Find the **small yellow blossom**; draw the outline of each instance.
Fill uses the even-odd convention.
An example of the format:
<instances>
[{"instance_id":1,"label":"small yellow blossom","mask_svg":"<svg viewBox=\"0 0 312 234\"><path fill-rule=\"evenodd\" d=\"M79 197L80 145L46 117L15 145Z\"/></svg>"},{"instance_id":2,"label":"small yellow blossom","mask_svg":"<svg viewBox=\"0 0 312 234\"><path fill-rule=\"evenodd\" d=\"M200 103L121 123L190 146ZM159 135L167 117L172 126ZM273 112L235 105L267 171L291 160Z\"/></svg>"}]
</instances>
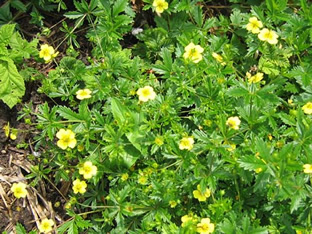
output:
<instances>
[{"instance_id":1,"label":"small yellow blossom","mask_svg":"<svg viewBox=\"0 0 312 234\"><path fill-rule=\"evenodd\" d=\"M223 57L220 55L214 52L212 54L213 58L217 61L222 65L224 66L226 63L224 61Z\"/></svg>"},{"instance_id":2,"label":"small yellow blossom","mask_svg":"<svg viewBox=\"0 0 312 234\"><path fill-rule=\"evenodd\" d=\"M236 145L234 144L230 144L230 147L227 148L227 151L232 152L236 149Z\"/></svg>"},{"instance_id":3,"label":"small yellow blossom","mask_svg":"<svg viewBox=\"0 0 312 234\"><path fill-rule=\"evenodd\" d=\"M249 17L249 22L246 27L247 30L253 32L251 33L256 34L260 32L260 28L264 27L263 26L262 22L260 21L255 17L251 17L250 19Z\"/></svg>"},{"instance_id":4,"label":"small yellow blossom","mask_svg":"<svg viewBox=\"0 0 312 234\"><path fill-rule=\"evenodd\" d=\"M259 173L263 171L264 170L260 167L258 168L256 168L255 171L257 173Z\"/></svg>"},{"instance_id":5,"label":"small yellow blossom","mask_svg":"<svg viewBox=\"0 0 312 234\"><path fill-rule=\"evenodd\" d=\"M304 171L304 173L312 173L312 164L305 164L303 165Z\"/></svg>"},{"instance_id":6,"label":"small yellow blossom","mask_svg":"<svg viewBox=\"0 0 312 234\"><path fill-rule=\"evenodd\" d=\"M124 181L126 181L129 177L128 173L123 173L121 176L121 180Z\"/></svg>"},{"instance_id":7,"label":"small yellow blossom","mask_svg":"<svg viewBox=\"0 0 312 234\"><path fill-rule=\"evenodd\" d=\"M156 96L156 94L151 86L146 86L142 88L140 88L138 89L137 94L139 97L139 101L146 102L149 100L154 100Z\"/></svg>"},{"instance_id":8,"label":"small yellow blossom","mask_svg":"<svg viewBox=\"0 0 312 234\"><path fill-rule=\"evenodd\" d=\"M76 94L76 98L80 100L87 99L91 98L91 95L92 91L88 89L81 89L77 91Z\"/></svg>"},{"instance_id":9,"label":"small yellow blossom","mask_svg":"<svg viewBox=\"0 0 312 234\"><path fill-rule=\"evenodd\" d=\"M179 145L179 149L182 150L184 150L185 149L190 151L193 147L194 143L194 141L193 137L183 137L180 141Z\"/></svg>"},{"instance_id":10,"label":"small yellow blossom","mask_svg":"<svg viewBox=\"0 0 312 234\"><path fill-rule=\"evenodd\" d=\"M260 72L256 73L256 75L254 75L249 78L248 77L248 82L251 83L256 83L262 80L263 78L263 76L264 74Z\"/></svg>"},{"instance_id":11,"label":"small yellow blossom","mask_svg":"<svg viewBox=\"0 0 312 234\"><path fill-rule=\"evenodd\" d=\"M86 161L79 169L79 174L83 175L84 179L88 179L92 178L92 176L96 175L97 171L97 167L94 165L93 165L91 161Z\"/></svg>"},{"instance_id":12,"label":"small yellow blossom","mask_svg":"<svg viewBox=\"0 0 312 234\"><path fill-rule=\"evenodd\" d=\"M21 182L17 183L14 183L11 188L11 190L16 198L24 198L26 197L28 193L26 189L26 187L27 185Z\"/></svg>"},{"instance_id":13,"label":"small yellow blossom","mask_svg":"<svg viewBox=\"0 0 312 234\"><path fill-rule=\"evenodd\" d=\"M49 62L58 55L58 52L55 53L55 51L53 47L46 44L42 45L41 44L41 49L39 53L39 57L44 59L46 62L47 63Z\"/></svg>"},{"instance_id":14,"label":"small yellow blossom","mask_svg":"<svg viewBox=\"0 0 312 234\"><path fill-rule=\"evenodd\" d=\"M289 105L293 105L293 100L292 99L288 99L288 103Z\"/></svg>"},{"instance_id":15,"label":"small yellow blossom","mask_svg":"<svg viewBox=\"0 0 312 234\"><path fill-rule=\"evenodd\" d=\"M145 185L147 182L147 177L145 176L140 176L138 180L138 184L139 183L143 185Z\"/></svg>"},{"instance_id":16,"label":"small yellow blossom","mask_svg":"<svg viewBox=\"0 0 312 234\"><path fill-rule=\"evenodd\" d=\"M157 136L154 141L155 144L159 146L163 145L164 144L164 140L162 136Z\"/></svg>"},{"instance_id":17,"label":"small yellow blossom","mask_svg":"<svg viewBox=\"0 0 312 234\"><path fill-rule=\"evenodd\" d=\"M312 114L312 102L309 102L305 104L302 108L302 110L303 110L305 114Z\"/></svg>"},{"instance_id":18,"label":"small yellow blossom","mask_svg":"<svg viewBox=\"0 0 312 234\"><path fill-rule=\"evenodd\" d=\"M53 228L54 223L52 219L48 219L47 218L43 219L40 223L38 227L40 232L47 233L52 231L52 226Z\"/></svg>"},{"instance_id":19,"label":"small yellow blossom","mask_svg":"<svg viewBox=\"0 0 312 234\"><path fill-rule=\"evenodd\" d=\"M211 192L207 187L206 189L202 194L201 189L199 183L197 186L197 190L194 190L193 193L194 197L200 201L206 201L207 198L210 197Z\"/></svg>"},{"instance_id":20,"label":"small yellow blossom","mask_svg":"<svg viewBox=\"0 0 312 234\"><path fill-rule=\"evenodd\" d=\"M57 132L56 136L59 140L57 142L57 146L64 150L68 148L66 147L74 148L77 142L75 138L75 133L73 132L69 129L65 130L66 129L61 129Z\"/></svg>"},{"instance_id":21,"label":"small yellow blossom","mask_svg":"<svg viewBox=\"0 0 312 234\"><path fill-rule=\"evenodd\" d=\"M77 146L77 150L80 152L82 152L84 149L84 145L81 144Z\"/></svg>"},{"instance_id":22,"label":"small yellow blossom","mask_svg":"<svg viewBox=\"0 0 312 234\"><path fill-rule=\"evenodd\" d=\"M277 44L278 42L277 37L278 39L278 36L276 32L272 30L270 30L266 28L265 28L263 29L262 29L258 35L258 37L261 41L265 41L269 43L270 44Z\"/></svg>"},{"instance_id":23,"label":"small yellow blossom","mask_svg":"<svg viewBox=\"0 0 312 234\"><path fill-rule=\"evenodd\" d=\"M155 7L156 13L159 14L163 13L164 10L168 9L168 3L164 0L154 0L153 3L153 7Z\"/></svg>"},{"instance_id":24,"label":"small yellow blossom","mask_svg":"<svg viewBox=\"0 0 312 234\"><path fill-rule=\"evenodd\" d=\"M184 227L188 224L187 223L196 221L196 217L192 217L194 216L191 214L189 215L185 215L181 217L181 222L182 222L181 226Z\"/></svg>"},{"instance_id":25,"label":"small yellow blossom","mask_svg":"<svg viewBox=\"0 0 312 234\"><path fill-rule=\"evenodd\" d=\"M185 53L183 55L184 59L189 59L195 63L197 63L201 61L202 59L202 54L204 50L200 45L195 45L195 44L191 42L190 44L185 47Z\"/></svg>"},{"instance_id":26,"label":"small yellow blossom","mask_svg":"<svg viewBox=\"0 0 312 234\"><path fill-rule=\"evenodd\" d=\"M273 138L274 137L270 134L268 134L268 139L271 141Z\"/></svg>"},{"instance_id":27,"label":"small yellow blossom","mask_svg":"<svg viewBox=\"0 0 312 234\"><path fill-rule=\"evenodd\" d=\"M238 130L239 128L239 126L241 122L239 118L235 116L236 117L229 117L227 121L226 120L226 125L227 125L231 128L235 130Z\"/></svg>"},{"instance_id":28,"label":"small yellow blossom","mask_svg":"<svg viewBox=\"0 0 312 234\"><path fill-rule=\"evenodd\" d=\"M75 194L80 193L82 194L86 192L87 185L85 181L82 180L81 182L80 179L75 179L77 180L73 181L73 190Z\"/></svg>"},{"instance_id":29,"label":"small yellow blossom","mask_svg":"<svg viewBox=\"0 0 312 234\"><path fill-rule=\"evenodd\" d=\"M15 140L17 138L18 130L13 128L10 128L10 126L9 121L7 124L3 126L3 130L5 134L6 137L10 137L11 140Z\"/></svg>"},{"instance_id":30,"label":"small yellow blossom","mask_svg":"<svg viewBox=\"0 0 312 234\"><path fill-rule=\"evenodd\" d=\"M195 230L201 234L209 234L213 232L215 227L216 226L212 223L211 223L209 218L205 218L201 219L201 222L197 224L197 230Z\"/></svg>"},{"instance_id":31,"label":"small yellow blossom","mask_svg":"<svg viewBox=\"0 0 312 234\"><path fill-rule=\"evenodd\" d=\"M16 140L18 131L16 130L18 129L11 129L10 138L12 140Z\"/></svg>"},{"instance_id":32,"label":"small yellow blossom","mask_svg":"<svg viewBox=\"0 0 312 234\"><path fill-rule=\"evenodd\" d=\"M169 200L170 207L173 208L177 205L177 202L173 200L171 200L170 202Z\"/></svg>"}]
</instances>

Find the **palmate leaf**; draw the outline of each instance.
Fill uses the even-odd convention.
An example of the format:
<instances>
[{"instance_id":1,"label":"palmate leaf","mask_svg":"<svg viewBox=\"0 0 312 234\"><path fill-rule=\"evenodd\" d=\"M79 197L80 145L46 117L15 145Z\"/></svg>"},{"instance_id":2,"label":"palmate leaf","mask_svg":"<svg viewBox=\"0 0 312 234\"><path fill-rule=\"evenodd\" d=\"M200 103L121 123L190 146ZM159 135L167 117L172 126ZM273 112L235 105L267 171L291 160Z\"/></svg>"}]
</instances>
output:
<instances>
[{"instance_id":1,"label":"palmate leaf","mask_svg":"<svg viewBox=\"0 0 312 234\"><path fill-rule=\"evenodd\" d=\"M0 57L0 99L2 99L11 109L14 105L18 104L17 103L24 94L25 92L25 87L23 77L19 74L17 69L13 61L14 60L12 60L8 58Z\"/></svg>"}]
</instances>

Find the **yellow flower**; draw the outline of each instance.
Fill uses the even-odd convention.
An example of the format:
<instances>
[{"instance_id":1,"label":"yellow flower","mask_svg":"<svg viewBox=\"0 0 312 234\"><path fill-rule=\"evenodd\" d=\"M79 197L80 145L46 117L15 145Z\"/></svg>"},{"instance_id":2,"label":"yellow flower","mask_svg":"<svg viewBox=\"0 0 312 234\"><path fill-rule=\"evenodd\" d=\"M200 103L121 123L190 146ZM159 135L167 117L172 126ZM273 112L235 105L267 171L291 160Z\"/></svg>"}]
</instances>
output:
<instances>
[{"instance_id":1,"label":"yellow flower","mask_svg":"<svg viewBox=\"0 0 312 234\"><path fill-rule=\"evenodd\" d=\"M75 138L75 133L70 130L61 129L57 132L56 136L59 140L57 142L57 146L64 150L68 147L73 148L74 148L77 142Z\"/></svg>"},{"instance_id":2,"label":"yellow flower","mask_svg":"<svg viewBox=\"0 0 312 234\"><path fill-rule=\"evenodd\" d=\"M220 63L222 64L220 65L225 65L226 63L224 61L223 57L220 55L214 52L213 51L212 55L214 59Z\"/></svg>"},{"instance_id":3,"label":"yellow flower","mask_svg":"<svg viewBox=\"0 0 312 234\"><path fill-rule=\"evenodd\" d=\"M75 194L80 193L82 194L86 192L87 185L85 181L82 180L81 182L79 179L75 179L77 180L73 181L73 190Z\"/></svg>"},{"instance_id":4,"label":"yellow flower","mask_svg":"<svg viewBox=\"0 0 312 234\"><path fill-rule=\"evenodd\" d=\"M194 143L194 141L193 137L183 137L180 141L179 145L179 149L182 150L184 150L185 149L190 151L193 147Z\"/></svg>"},{"instance_id":5,"label":"yellow flower","mask_svg":"<svg viewBox=\"0 0 312 234\"><path fill-rule=\"evenodd\" d=\"M28 193L26 189L26 187L27 185L21 182L17 183L14 183L11 188L11 190L16 198L24 198L26 197Z\"/></svg>"},{"instance_id":6,"label":"yellow flower","mask_svg":"<svg viewBox=\"0 0 312 234\"><path fill-rule=\"evenodd\" d=\"M121 176L121 180L124 181L126 181L129 177L128 173L123 173Z\"/></svg>"},{"instance_id":7,"label":"yellow flower","mask_svg":"<svg viewBox=\"0 0 312 234\"><path fill-rule=\"evenodd\" d=\"M303 165L304 171L304 173L312 173L312 164L305 164Z\"/></svg>"},{"instance_id":8,"label":"yellow flower","mask_svg":"<svg viewBox=\"0 0 312 234\"><path fill-rule=\"evenodd\" d=\"M58 55L58 51L56 54L54 49L53 47L46 44L43 45L41 45L41 49L39 53L39 57L44 59L47 62L49 62Z\"/></svg>"},{"instance_id":9,"label":"yellow flower","mask_svg":"<svg viewBox=\"0 0 312 234\"><path fill-rule=\"evenodd\" d=\"M235 130L238 130L239 128L239 126L241 122L239 118L235 116L236 117L229 117L227 121L226 120L226 125L227 125L231 128Z\"/></svg>"},{"instance_id":10,"label":"yellow flower","mask_svg":"<svg viewBox=\"0 0 312 234\"><path fill-rule=\"evenodd\" d=\"M181 217L181 221L182 223L181 225L182 227L187 226L185 225L189 222L197 221L196 220L195 216L194 218L192 214L188 215L185 215Z\"/></svg>"},{"instance_id":11,"label":"yellow flower","mask_svg":"<svg viewBox=\"0 0 312 234\"><path fill-rule=\"evenodd\" d=\"M216 226L212 223L211 223L209 218L203 218L199 224L197 224L197 230L195 230L201 234L208 234L213 232L215 227Z\"/></svg>"},{"instance_id":12,"label":"yellow flower","mask_svg":"<svg viewBox=\"0 0 312 234\"><path fill-rule=\"evenodd\" d=\"M83 166L79 168L79 174L83 175L84 179L89 179L97 173L97 167L92 164L92 162L88 161L87 161L82 165Z\"/></svg>"},{"instance_id":13,"label":"yellow flower","mask_svg":"<svg viewBox=\"0 0 312 234\"><path fill-rule=\"evenodd\" d=\"M256 83L262 80L263 78L263 76L264 74L260 72L256 73L256 75L252 76L249 78L248 77L248 82L251 83Z\"/></svg>"},{"instance_id":14,"label":"yellow flower","mask_svg":"<svg viewBox=\"0 0 312 234\"><path fill-rule=\"evenodd\" d=\"M78 90L76 93L76 98L80 100L87 99L91 98L91 95L92 91L88 89L80 89L82 90Z\"/></svg>"},{"instance_id":15,"label":"yellow flower","mask_svg":"<svg viewBox=\"0 0 312 234\"><path fill-rule=\"evenodd\" d=\"M138 180L139 183L143 185L145 185L147 182L147 177L145 176L140 176Z\"/></svg>"},{"instance_id":16,"label":"yellow flower","mask_svg":"<svg viewBox=\"0 0 312 234\"><path fill-rule=\"evenodd\" d=\"M164 0L154 0L153 3L153 7L155 7L156 13L159 14L163 13L164 10L168 9L168 3Z\"/></svg>"},{"instance_id":17,"label":"yellow flower","mask_svg":"<svg viewBox=\"0 0 312 234\"><path fill-rule=\"evenodd\" d=\"M3 126L3 130L5 134L6 137L9 137L10 131L10 125L8 121L7 125L5 125Z\"/></svg>"},{"instance_id":18,"label":"yellow flower","mask_svg":"<svg viewBox=\"0 0 312 234\"><path fill-rule=\"evenodd\" d=\"M143 102L148 102L146 101L155 99L156 95L156 94L151 86L146 86L142 88L138 88L137 95L139 95L139 100Z\"/></svg>"},{"instance_id":19,"label":"yellow flower","mask_svg":"<svg viewBox=\"0 0 312 234\"><path fill-rule=\"evenodd\" d=\"M163 145L164 144L164 140L162 136L157 136L154 141L155 144L159 146Z\"/></svg>"},{"instance_id":20,"label":"yellow flower","mask_svg":"<svg viewBox=\"0 0 312 234\"><path fill-rule=\"evenodd\" d=\"M200 201L206 201L207 198L210 197L211 192L210 191L207 187L204 193L201 192L201 189L199 183L197 186L197 190L194 190L193 193L194 197L198 199Z\"/></svg>"},{"instance_id":21,"label":"yellow flower","mask_svg":"<svg viewBox=\"0 0 312 234\"><path fill-rule=\"evenodd\" d=\"M255 171L257 173L259 173L263 171L264 170L260 167L258 168L256 168Z\"/></svg>"},{"instance_id":22,"label":"yellow flower","mask_svg":"<svg viewBox=\"0 0 312 234\"><path fill-rule=\"evenodd\" d=\"M246 27L247 30L253 32L251 33L256 34L260 32L260 28L264 27L263 26L262 22L260 21L255 17L251 17L250 19L249 17L249 22Z\"/></svg>"},{"instance_id":23,"label":"yellow flower","mask_svg":"<svg viewBox=\"0 0 312 234\"><path fill-rule=\"evenodd\" d=\"M230 144L230 147L227 148L228 151L231 152L235 150L236 149L236 145L234 144Z\"/></svg>"},{"instance_id":24,"label":"yellow flower","mask_svg":"<svg viewBox=\"0 0 312 234\"><path fill-rule=\"evenodd\" d=\"M270 30L266 28L262 29L258 35L258 37L261 41L265 41L271 44L277 44L278 42L277 37L278 39L278 36L276 32L272 30Z\"/></svg>"},{"instance_id":25,"label":"yellow flower","mask_svg":"<svg viewBox=\"0 0 312 234\"><path fill-rule=\"evenodd\" d=\"M170 202L169 200L170 207L173 208L177 205L177 202L173 200L171 200Z\"/></svg>"},{"instance_id":26,"label":"yellow flower","mask_svg":"<svg viewBox=\"0 0 312 234\"><path fill-rule=\"evenodd\" d=\"M7 124L3 126L3 130L5 134L6 137L10 137L11 140L15 140L17 138L18 130L13 128L10 128L10 126L9 121Z\"/></svg>"},{"instance_id":27,"label":"yellow flower","mask_svg":"<svg viewBox=\"0 0 312 234\"><path fill-rule=\"evenodd\" d=\"M185 54L184 52L183 56L185 59L189 59L191 60L195 63L197 63L202 60L202 54L204 50L200 45L195 45L195 44L191 42L190 44L185 47Z\"/></svg>"},{"instance_id":28,"label":"yellow flower","mask_svg":"<svg viewBox=\"0 0 312 234\"><path fill-rule=\"evenodd\" d=\"M305 104L302 108L302 110L303 110L305 114L312 114L312 102L309 102Z\"/></svg>"},{"instance_id":29,"label":"yellow flower","mask_svg":"<svg viewBox=\"0 0 312 234\"><path fill-rule=\"evenodd\" d=\"M39 225L39 227L38 227L40 232L47 233L52 231L52 226L53 228L54 223L52 219L48 219L46 218L44 219L43 219Z\"/></svg>"}]
</instances>

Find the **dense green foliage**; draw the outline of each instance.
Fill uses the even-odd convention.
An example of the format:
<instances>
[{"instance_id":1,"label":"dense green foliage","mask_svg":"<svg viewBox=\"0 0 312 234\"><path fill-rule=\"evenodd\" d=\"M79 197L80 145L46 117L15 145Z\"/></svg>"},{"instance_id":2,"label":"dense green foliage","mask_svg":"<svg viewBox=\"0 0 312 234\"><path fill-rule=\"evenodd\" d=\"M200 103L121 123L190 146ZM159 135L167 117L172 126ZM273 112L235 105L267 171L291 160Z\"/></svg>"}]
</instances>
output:
<instances>
[{"instance_id":1,"label":"dense green foliage","mask_svg":"<svg viewBox=\"0 0 312 234\"><path fill-rule=\"evenodd\" d=\"M88 3L82 0L74 1L75 10L66 12L64 16L76 22L73 27L63 24L65 39L70 49L41 82L40 92L55 100L54 105L46 103L40 106L38 113L25 112L23 116L36 115L36 127L39 133L34 137L35 147L45 146L37 165L28 177L33 187L39 181L50 177L57 186L64 181L84 180L87 184L86 192L73 193L72 188L66 196L68 214L73 217L58 228L59 233L80 233L83 229L89 233L195 233L201 220L209 217L216 233L311 233L312 195L311 178L312 168L312 106L308 106L312 99L312 6L305 1L268 0L264 1L229 1L224 11L229 14L209 15L209 1L192 0L168 1L168 8L157 14L152 0L145 0L143 10L153 14L153 24L142 24L142 30L135 29L133 25L139 12L134 11L130 2L126 0L92 0ZM78 59L80 46L75 33L83 25L90 25L85 37L92 45L92 53L87 63ZM2 63L10 64L31 54L38 58L38 53L15 54L14 58L3 58L2 52L14 47L11 41L0 42L0 72L4 72ZM84 162L92 162L97 168L97 173L89 179L84 179L79 170ZM259 32L253 32L247 28L253 16L263 24ZM143 100L140 88L152 87L157 97ZM69 140L58 132L62 129L75 134L73 139ZM78 92L84 89L91 91L90 97L80 98ZM181 226L181 218L187 214L194 219ZM135 43L125 47L125 37L135 39ZM203 53L198 46L187 54L190 42L203 48ZM210 194L199 201L194 194L204 195L208 188ZM230 117L238 117L240 122L229 123ZM264 28L272 30L270 35L265 33ZM10 95L18 99L22 93ZM37 44L29 44L27 48L31 49ZM21 40L19 34L15 33L16 40Z\"/></svg>"}]
</instances>

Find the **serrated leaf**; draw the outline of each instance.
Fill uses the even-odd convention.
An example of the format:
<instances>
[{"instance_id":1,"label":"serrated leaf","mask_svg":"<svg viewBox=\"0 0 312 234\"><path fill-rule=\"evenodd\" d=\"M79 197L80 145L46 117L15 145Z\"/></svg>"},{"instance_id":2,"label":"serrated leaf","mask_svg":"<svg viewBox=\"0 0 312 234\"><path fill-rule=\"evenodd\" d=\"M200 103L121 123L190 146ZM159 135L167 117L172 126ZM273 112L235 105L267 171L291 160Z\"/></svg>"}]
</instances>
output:
<instances>
[{"instance_id":1,"label":"serrated leaf","mask_svg":"<svg viewBox=\"0 0 312 234\"><path fill-rule=\"evenodd\" d=\"M66 231L70 229L74 225L74 220L69 220L71 221L68 221L62 224L58 229L58 233L61 234L65 233Z\"/></svg>"},{"instance_id":2,"label":"serrated leaf","mask_svg":"<svg viewBox=\"0 0 312 234\"><path fill-rule=\"evenodd\" d=\"M265 74L277 76L280 72L277 68L277 66L271 62L265 59L264 59L261 57L259 61L259 69L263 71Z\"/></svg>"},{"instance_id":3,"label":"serrated leaf","mask_svg":"<svg viewBox=\"0 0 312 234\"><path fill-rule=\"evenodd\" d=\"M294 118L293 118L289 115L285 113L279 113L278 116L284 123L291 126L295 126L296 124L296 122Z\"/></svg>"},{"instance_id":4,"label":"serrated leaf","mask_svg":"<svg viewBox=\"0 0 312 234\"><path fill-rule=\"evenodd\" d=\"M247 170L253 171L254 170L258 168L263 168L265 167L265 163L260 159L253 155L246 155L237 160L237 161L241 167Z\"/></svg>"},{"instance_id":5,"label":"serrated leaf","mask_svg":"<svg viewBox=\"0 0 312 234\"><path fill-rule=\"evenodd\" d=\"M249 94L249 91L246 89L242 87L232 87L228 89L227 93L229 96L236 97L241 97Z\"/></svg>"},{"instance_id":6,"label":"serrated leaf","mask_svg":"<svg viewBox=\"0 0 312 234\"><path fill-rule=\"evenodd\" d=\"M3 25L0 29L0 44L2 44L7 45L9 42L14 32L15 24L5 24L7 25Z\"/></svg>"},{"instance_id":7,"label":"serrated leaf","mask_svg":"<svg viewBox=\"0 0 312 234\"><path fill-rule=\"evenodd\" d=\"M23 225L22 225L19 223L17 223L16 226L16 234L27 234L27 232Z\"/></svg>"},{"instance_id":8,"label":"serrated leaf","mask_svg":"<svg viewBox=\"0 0 312 234\"><path fill-rule=\"evenodd\" d=\"M25 92L25 87L23 78L18 72L13 60L6 58L0 57L0 99L2 99L11 109L14 105L18 104L17 103L24 94Z\"/></svg>"},{"instance_id":9,"label":"serrated leaf","mask_svg":"<svg viewBox=\"0 0 312 234\"><path fill-rule=\"evenodd\" d=\"M76 121L80 122L84 120L85 120L84 116L82 116L82 115L71 110L71 109L64 106L60 106L57 111L60 115L61 116L66 119L72 121Z\"/></svg>"},{"instance_id":10,"label":"serrated leaf","mask_svg":"<svg viewBox=\"0 0 312 234\"><path fill-rule=\"evenodd\" d=\"M124 123L122 122L126 121L127 117L126 113L128 112L130 116L130 113L127 108L123 105L121 103L118 99L112 98L111 103L112 114L113 114L115 120L116 120L120 123Z\"/></svg>"},{"instance_id":11,"label":"serrated leaf","mask_svg":"<svg viewBox=\"0 0 312 234\"><path fill-rule=\"evenodd\" d=\"M116 1L115 2L113 8L112 16L114 17L116 16L123 11L124 11L126 6L128 2L127 0L118 0Z\"/></svg>"}]
</instances>

